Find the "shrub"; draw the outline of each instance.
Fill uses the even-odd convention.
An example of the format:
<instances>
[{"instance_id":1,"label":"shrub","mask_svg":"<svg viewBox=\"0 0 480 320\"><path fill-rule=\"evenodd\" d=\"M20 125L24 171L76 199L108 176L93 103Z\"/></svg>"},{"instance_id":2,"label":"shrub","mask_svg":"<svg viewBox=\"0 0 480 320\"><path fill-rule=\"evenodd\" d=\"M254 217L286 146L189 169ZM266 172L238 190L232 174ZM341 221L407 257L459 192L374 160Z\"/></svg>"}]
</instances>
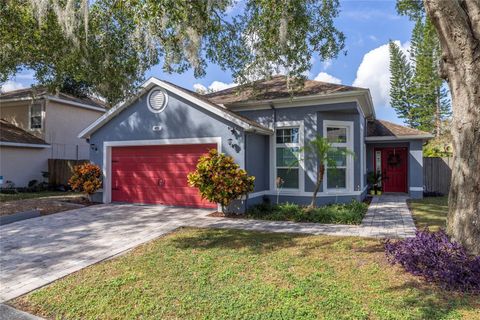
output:
<instances>
[{"instance_id":1,"label":"shrub","mask_svg":"<svg viewBox=\"0 0 480 320\"><path fill-rule=\"evenodd\" d=\"M212 202L220 203L222 206L222 212L233 200L254 190L254 176L248 176L246 171L239 168L239 165L235 163L232 157L219 153L214 148L206 154L200 157L195 171L188 174L188 181L190 186L198 188L202 198Z\"/></svg>"},{"instance_id":2,"label":"shrub","mask_svg":"<svg viewBox=\"0 0 480 320\"><path fill-rule=\"evenodd\" d=\"M480 256L469 256L463 247L458 243L450 240L447 234L442 230L435 232L431 232L427 229L421 231L417 231L415 237L397 241L386 240L385 245L385 249L388 260L393 264L399 263L407 272L424 278L428 281L435 282L446 289L467 292L480 293Z\"/></svg>"},{"instance_id":3,"label":"shrub","mask_svg":"<svg viewBox=\"0 0 480 320\"><path fill-rule=\"evenodd\" d=\"M100 188L102 184L101 179L101 172L100 167L94 164L89 163L85 163L74 167L74 173L68 182L71 187L73 191L85 192L88 196L94 193Z\"/></svg>"},{"instance_id":4,"label":"shrub","mask_svg":"<svg viewBox=\"0 0 480 320\"><path fill-rule=\"evenodd\" d=\"M251 207L247 213L247 216L254 219L281 221L308 222L332 224L360 224L368 208L367 204L357 201L353 201L347 204L333 204L315 208L308 207L306 208L296 204L286 203L276 205L272 205L268 203L264 203L257 205Z\"/></svg>"}]
</instances>

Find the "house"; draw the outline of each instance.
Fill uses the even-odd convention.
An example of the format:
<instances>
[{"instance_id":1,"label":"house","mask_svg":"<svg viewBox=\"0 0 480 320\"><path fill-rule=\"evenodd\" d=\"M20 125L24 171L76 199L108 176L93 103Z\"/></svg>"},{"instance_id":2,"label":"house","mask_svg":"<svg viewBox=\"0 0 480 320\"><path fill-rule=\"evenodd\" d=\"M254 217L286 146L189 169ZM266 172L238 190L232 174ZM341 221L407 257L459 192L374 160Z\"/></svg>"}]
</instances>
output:
<instances>
[{"instance_id":1,"label":"house","mask_svg":"<svg viewBox=\"0 0 480 320\"><path fill-rule=\"evenodd\" d=\"M48 159L89 159L89 145L83 139L77 138L80 131L105 113L105 109L103 103L94 99L86 98L79 98L63 93L52 95L44 88L30 88L0 93L0 127L1 131L0 142L0 176L5 186L6 181L11 181L17 187L26 187L31 180L43 181L42 171L48 171Z\"/></svg>"},{"instance_id":2,"label":"house","mask_svg":"<svg viewBox=\"0 0 480 320\"><path fill-rule=\"evenodd\" d=\"M187 186L186 174L194 170L198 157L212 147L230 156L251 175L256 177L254 190L242 204L248 206L263 201L265 197L275 199L278 191L280 200L305 204L309 203L316 178L316 162L309 154L302 154L294 166L290 165L298 152L310 140L319 135L326 137L337 147L350 149L356 156L338 157L336 168L327 168L317 203L348 202L354 199L361 200L367 193L367 172L375 169L383 172L386 178L383 187L385 192L407 193L414 198L421 198L423 193L422 145L425 140L431 138L430 134L377 119L369 90L360 88L308 80L292 96L284 76L276 76L269 80L257 81L254 86L246 85L240 90L232 88L205 95L201 95L154 77L146 81L138 95L121 105L110 110L79 134L91 144L90 160L103 167L104 183L101 195L104 202L154 203L167 205L215 208L216 204L209 203L201 199L197 191ZM276 177L284 179L283 187L277 191Z\"/></svg>"}]
</instances>

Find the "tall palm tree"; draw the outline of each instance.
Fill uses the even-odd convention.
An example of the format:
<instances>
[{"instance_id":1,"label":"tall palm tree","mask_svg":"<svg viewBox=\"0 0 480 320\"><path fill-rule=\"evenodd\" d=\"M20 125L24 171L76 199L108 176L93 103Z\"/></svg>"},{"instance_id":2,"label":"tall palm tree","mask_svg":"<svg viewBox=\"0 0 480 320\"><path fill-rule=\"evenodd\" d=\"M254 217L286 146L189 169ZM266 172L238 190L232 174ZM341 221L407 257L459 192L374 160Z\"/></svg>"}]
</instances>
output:
<instances>
[{"instance_id":1,"label":"tall palm tree","mask_svg":"<svg viewBox=\"0 0 480 320\"><path fill-rule=\"evenodd\" d=\"M317 176L316 183L311 202L308 208L315 208L317 195L319 191L323 181L326 165L330 168L336 168L337 164L334 156L341 155L350 156L356 156L351 150L346 149L342 149L335 147L325 138L321 136L317 135L314 139L310 140L307 145L303 148L313 159L317 161Z\"/></svg>"}]
</instances>

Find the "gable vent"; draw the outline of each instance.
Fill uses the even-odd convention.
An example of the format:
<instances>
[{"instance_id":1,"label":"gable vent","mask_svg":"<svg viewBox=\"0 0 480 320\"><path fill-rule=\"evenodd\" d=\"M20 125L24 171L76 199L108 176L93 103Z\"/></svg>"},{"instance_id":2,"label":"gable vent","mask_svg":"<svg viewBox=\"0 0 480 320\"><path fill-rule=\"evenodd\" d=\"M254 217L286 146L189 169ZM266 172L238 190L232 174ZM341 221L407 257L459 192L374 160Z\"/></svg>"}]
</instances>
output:
<instances>
[{"instance_id":1,"label":"gable vent","mask_svg":"<svg viewBox=\"0 0 480 320\"><path fill-rule=\"evenodd\" d=\"M148 108L149 108L151 112L157 113L162 112L165 108L167 104L168 97L165 91L160 89L155 89L150 92L148 96Z\"/></svg>"}]
</instances>

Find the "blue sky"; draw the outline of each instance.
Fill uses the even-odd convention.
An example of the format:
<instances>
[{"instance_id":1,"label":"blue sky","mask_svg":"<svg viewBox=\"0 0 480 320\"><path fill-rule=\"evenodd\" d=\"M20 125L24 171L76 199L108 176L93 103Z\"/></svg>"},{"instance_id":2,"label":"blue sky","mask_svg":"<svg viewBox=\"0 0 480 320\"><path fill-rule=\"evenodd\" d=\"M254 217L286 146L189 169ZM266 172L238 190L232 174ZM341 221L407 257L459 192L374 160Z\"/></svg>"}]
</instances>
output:
<instances>
[{"instance_id":1,"label":"blue sky","mask_svg":"<svg viewBox=\"0 0 480 320\"><path fill-rule=\"evenodd\" d=\"M403 47L407 49L413 25L408 19L397 15L395 9L395 1L383 1L341 0L341 12L336 22L337 27L345 33L347 55L340 54L338 58L331 61L323 62L316 59L310 72L309 78L315 79L318 75L318 79L337 82L348 85L354 85L370 88L374 101L377 117L383 119L401 123L388 103L389 78L388 63L388 49L387 44L390 39L399 41ZM170 81L191 90L196 86L202 85L206 87L221 88L232 83L231 73L222 70L214 64L208 66L205 78L196 79L191 71L181 74L164 74L159 66L153 68L146 74L146 78L153 76ZM34 82L32 72L26 71L9 80L4 86L4 90L26 87Z\"/></svg>"}]
</instances>

